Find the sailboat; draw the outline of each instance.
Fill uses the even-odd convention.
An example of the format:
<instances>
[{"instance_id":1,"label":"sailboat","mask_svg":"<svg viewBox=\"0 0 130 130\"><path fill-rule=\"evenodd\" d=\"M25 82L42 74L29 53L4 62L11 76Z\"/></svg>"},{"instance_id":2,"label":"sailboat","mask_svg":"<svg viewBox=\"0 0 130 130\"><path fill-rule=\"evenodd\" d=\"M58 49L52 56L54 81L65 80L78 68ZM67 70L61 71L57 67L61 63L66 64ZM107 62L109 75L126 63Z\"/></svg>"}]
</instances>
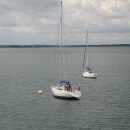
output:
<instances>
[{"instance_id":1,"label":"sailboat","mask_svg":"<svg viewBox=\"0 0 130 130\"><path fill-rule=\"evenodd\" d=\"M89 66L88 61L88 30L87 28L86 42L84 56L83 67L82 76L85 78L96 78L97 77L97 73L92 72L92 70ZM87 65L85 68L84 66L86 58L86 50L87 52ZM86 48L86 44L87 46L87 51Z\"/></svg>"},{"instance_id":2,"label":"sailboat","mask_svg":"<svg viewBox=\"0 0 130 130\"><path fill-rule=\"evenodd\" d=\"M51 89L54 97L61 98L77 99L81 96L81 94L80 87L76 88L78 89L72 89L74 88L70 85L70 81L66 79L61 79L64 77L62 76L63 74L62 70L63 72L62 66L63 68L63 62L62 64L63 60L62 61L63 55L62 57L63 53L62 44L62 0L61 2L61 37L60 52L60 83L59 81L58 85L53 85L51 82Z\"/></svg>"}]
</instances>

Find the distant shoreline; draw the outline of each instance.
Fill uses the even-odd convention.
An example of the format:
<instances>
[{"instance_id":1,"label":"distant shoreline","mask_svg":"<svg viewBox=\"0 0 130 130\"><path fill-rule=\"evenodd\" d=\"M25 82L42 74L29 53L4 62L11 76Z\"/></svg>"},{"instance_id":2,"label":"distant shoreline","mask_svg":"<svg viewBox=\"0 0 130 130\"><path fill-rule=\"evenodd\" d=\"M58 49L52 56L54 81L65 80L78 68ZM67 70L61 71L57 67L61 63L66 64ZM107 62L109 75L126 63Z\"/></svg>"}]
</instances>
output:
<instances>
[{"instance_id":1,"label":"distant shoreline","mask_svg":"<svg viewBox=\"0 0 130 130\"><path fill-rule=\"evenodd\" d=\"M35 48L48 47L59 47L59 45L0 45L0 48ZM109 44L103 45L105 44L101 45L89 45L89 47L111 47L116 46L114 47L121 46L130 46L130 44ZM85 45L62 45L65 47L85 47Z\"/></svg>"}]
</instances>

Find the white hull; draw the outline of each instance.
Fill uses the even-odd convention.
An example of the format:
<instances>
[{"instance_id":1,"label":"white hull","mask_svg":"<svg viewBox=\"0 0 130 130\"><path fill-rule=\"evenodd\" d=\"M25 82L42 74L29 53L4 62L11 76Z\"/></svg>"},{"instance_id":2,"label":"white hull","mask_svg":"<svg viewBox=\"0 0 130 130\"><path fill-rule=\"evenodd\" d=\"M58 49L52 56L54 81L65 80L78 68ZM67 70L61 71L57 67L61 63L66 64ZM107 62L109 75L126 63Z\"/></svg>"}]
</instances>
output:
<instances>
[{"instance_id":1,"label":"white hull","mask_svg":"<svg viewBox=\"0 0 130 130\"><path fill-rule=\"evenodd\" d=\"M92 73L91 71L91 73L88 71L84 71L86 72L82 72L83 77L86 78L96 78L97 77L97 73Z\"/></svg>"},{"instance_id":2,"label":"white hull","mask_svg":"<svg viewBox=\"0 0 130 130\"><path fill-rule=\"evenodd\" d=\"M81 96L81 92L78 90L66 91L63 85L62 87L56 86L52 86L51 84L51 89L53 94L55 97L64 98L79 98Z\"/></svg>"}]
</instances>

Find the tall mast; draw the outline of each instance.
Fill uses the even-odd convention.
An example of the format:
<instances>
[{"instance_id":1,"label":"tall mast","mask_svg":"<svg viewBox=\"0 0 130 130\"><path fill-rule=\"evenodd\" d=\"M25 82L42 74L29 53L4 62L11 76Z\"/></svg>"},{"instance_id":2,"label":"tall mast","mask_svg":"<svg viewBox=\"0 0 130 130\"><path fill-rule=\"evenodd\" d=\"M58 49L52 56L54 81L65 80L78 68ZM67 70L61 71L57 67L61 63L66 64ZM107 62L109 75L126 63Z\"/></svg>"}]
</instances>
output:
<instances>
[{"instance_id":1,"label":"tall mast","mask_svg":"<svg viewBox=\"0 0 130 130\"><path fill-rule=\"evenodd\" d=\"M87 29L87 34L86 34L86 44L85 44L84 61L83 61L83 69L84 69L84 64L87 63L87 67L90 67L88 66L88 29ZM86 56L87 55L87 57ZM87 52L87 53L86 52ZM86 59L87 59L87 60ZM86 62L85 62L86 61ZM85 67L86 68L86 67Z\"/></svg>"},{"instance_id":2,"label":"tall mast","mask_svg":"<svg viewBox=\"0 0 130 130\"><path fill-rule=\"evenodd\" d=\"M61 38L60 51L61 55L60 60L60 80L62 80L62 0L61 2Z\"/></svg>"},{"instance_id":3,"label":"tall mast","mask_svg":"<svg viewBox=\"0 0 130 130\"><path fill-rule=\"evenodd\" d=\"M86 39L87 49L87 67L89 67L88 64L88 28L87 31Z\"/></svg>"}]
</instances>

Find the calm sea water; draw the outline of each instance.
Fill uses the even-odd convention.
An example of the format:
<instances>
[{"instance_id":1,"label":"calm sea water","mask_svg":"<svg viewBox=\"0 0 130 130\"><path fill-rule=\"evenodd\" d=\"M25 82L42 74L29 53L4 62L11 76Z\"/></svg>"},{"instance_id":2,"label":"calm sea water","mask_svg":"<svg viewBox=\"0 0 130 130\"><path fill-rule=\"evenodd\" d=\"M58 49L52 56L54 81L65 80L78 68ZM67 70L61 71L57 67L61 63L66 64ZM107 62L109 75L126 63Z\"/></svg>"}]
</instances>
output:
<instances>
[{"instance_id":1,"label":"calm sea water","mask_svg":"<svg viewBox=\"0 0 130 130\"><path fill-rule=\"evenodd\" d=\"M54 48L0 48L0 130L129 130L130 128L130 47L90 47L89 50L91 52L89 56L89 61L90 65L93 69L93 71L97 71L98 75L97 79L85 79L80 76L82 71L83 55L84 48L67 48L68 61L67 73L70 80L71 84L82 87L81 88L82 95L80 100L64 100L58 99L53 97L50 87L50 83L51 77L54 58ZM43 93L44 94L40 95L36 92L42 88Z\"/></svg>"}]
</instances>

